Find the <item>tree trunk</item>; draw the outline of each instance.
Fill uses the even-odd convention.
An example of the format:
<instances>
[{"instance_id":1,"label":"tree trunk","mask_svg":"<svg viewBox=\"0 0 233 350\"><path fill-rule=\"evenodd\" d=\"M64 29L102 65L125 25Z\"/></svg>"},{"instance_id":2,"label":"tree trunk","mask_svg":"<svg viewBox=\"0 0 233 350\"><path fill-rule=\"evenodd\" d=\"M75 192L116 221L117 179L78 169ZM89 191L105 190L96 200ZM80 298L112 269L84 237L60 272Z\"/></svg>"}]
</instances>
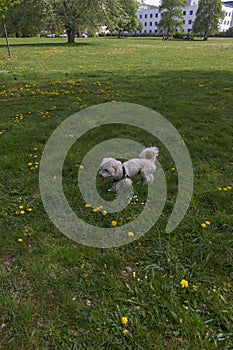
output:
<instances>
[{"instance_id":1,"label":"tree trunk","mask_svg":"<svg viewBox=\"0 0 233 350\"><path fill-rule=\"evenodd\" d=\"M2 22L3 26L5 35L7 46L8 52L8 56L11 60L12 58L9 44L7 31L6 26L4 21Z\"/></svg>"},{"instance_id":2,"label":"tree trunk","mask_svg":"<svg viewBox=\"0 0 233 350\"><path fill-rule=\"evenodd\" d=\"M69 28L70 29L66 29L68 36L68 43L74 43L75 41L75 35L74 30Z\"/></svg>"},{"instance_id":3,"label":"tree trunk","mask_svg":"<svg viewBox=\"0 0 233 350\"><path fill-rule=\"evenodd\" d=\"M119 30L118 33L118 38L121 38L121 32L123 31Z\"/></svg>"}]
</instances>

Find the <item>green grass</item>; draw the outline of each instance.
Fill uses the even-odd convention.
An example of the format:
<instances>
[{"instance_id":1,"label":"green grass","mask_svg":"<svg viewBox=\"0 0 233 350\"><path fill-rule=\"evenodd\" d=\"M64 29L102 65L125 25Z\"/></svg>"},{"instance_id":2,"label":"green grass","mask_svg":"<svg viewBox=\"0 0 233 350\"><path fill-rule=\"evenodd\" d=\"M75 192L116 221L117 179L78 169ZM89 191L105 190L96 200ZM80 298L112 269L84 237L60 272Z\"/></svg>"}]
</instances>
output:
<instances>
[{"instance_id":1,"label":"green grass","mask_svg":"<svg viewBox=\"0 0 233 350\"><path fill-rule=\"evenodd\" d=\"M13 59L8 59L4 40L0 39L0 141L0 179L1 200L0 211L1 259L0 282L0 348L6 350L99 349L165 350L184 349L231 349L233 340L232 269L232 189L217 190L232 185L232 158L233 62L232 58L233 40L224 39L188 42L177 41L165 42L156 39L130 38L121 40L104 38L78 40L75 45L67 46L63 39L10 39ZM82 218L93 224L110 227L111 220L117 219L114 214L93 213L91 208L85 209L77 188L77 178L79 167L86 152L103 140L116 137L131 138L147 146L154 144L161 148L160 161L166 175L168 190L166 207L159 220L147 234L130 244L114 249L99 249L83 246L70 240L56 229L47 216L40 198L37 165L49 136L60 123L75 112L93 105L113 101L136 103L158 111L173 124L182 136L189 150L193 163L195 179L193 198L187 214L176 230L169 234L165 232L165 227L176 198L177 188L177 174L170 169L175 165L167 150L152 136L129 126L105 127L90 132L79 140L69 152L64 167L64 188L71 205ZM135 190L139 200L117 216L118 224L124 224L131 217L140 213L147 188L138 179ZM111 201L114 197L106 192L108 184L97 182L102 197ZM123 335L122 315L129 318L128 333ZM20 205L33 210L17 215ZM182 288L180 283L183 278L189 282L188 288ZM205 228L200 227L206 220L212 223Z\"/></svg>"}]
</instances>

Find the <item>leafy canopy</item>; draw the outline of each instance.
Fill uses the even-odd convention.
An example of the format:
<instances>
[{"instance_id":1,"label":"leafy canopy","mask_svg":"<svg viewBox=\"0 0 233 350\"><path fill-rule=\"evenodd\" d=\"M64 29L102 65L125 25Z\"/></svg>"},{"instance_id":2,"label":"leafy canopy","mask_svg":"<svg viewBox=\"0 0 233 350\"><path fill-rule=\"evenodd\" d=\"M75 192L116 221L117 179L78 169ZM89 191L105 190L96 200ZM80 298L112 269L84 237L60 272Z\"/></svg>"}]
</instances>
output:
<instances>
[{"instance_id":1,"label":"leafy canopy","mask_svg":"<svg viewBox=\"0 0 233 350\"><path fill-rule=\"evenodd\" d=\"M206 36L209 34L214 34L218 32L219 28L220 21L224 18L224 13L222 10L222 5L221 0L200 0L199 3L198 9L196 14L196 18L193 25L193 32L196 33L201 33L205 35Z\"/></svg>"},{"instance_id":2,"label":"leafy canopy","mask_svg":"<svg viewBox=\"0 0 233 350\"><path fill-rule=\"evenodd\" d=\"M13 6L15 4L20 2L20 0L0 0L0 18L4 18L5 16L5 12L7 11L8 7Z\"/></svg>"},{"instance_id":3,"label":"leafy canopy","mask_svg":"<svg viewBox=\"0 0 233 350\"><path fill-rule=\"evenodd\" d=\"M6 13L5 20L8 30L9 34L17 34L21 36L29 36L38 34L41 30L46 24L47 18L46 4L44 0L22 0L21 2L12 7L8 9Z\"/></svg>"},{"instance_id":4,"label":"leafy canopy","mask_svg":"<svg viewBox=\"0 0 233 350\"><path fill-rule=\"evenodd\" d=\"M182 28L183 24L183 16L182 7L185 7L187 4L187 0L161 0L161 4L159 7L159 11L162 12L162 18L160 21L158 25L161 31L166 31L168 35L169 34L174 33L177 27Z\"/></svg>"},{"instance_id":5,"label":"leafy canopy","mask_svg":"<svg viewBox=\"0 0 233 350\"><path fill-rule=\"evenodd\" d=\"M109 0L105 18L103 19L108 28L112 31L119 31L117 32L126 31L133 31L137 29L139 25L139 23L136 16L139 4L136 0L115 0L114 2Z\"/></svg>"}]
</instances>

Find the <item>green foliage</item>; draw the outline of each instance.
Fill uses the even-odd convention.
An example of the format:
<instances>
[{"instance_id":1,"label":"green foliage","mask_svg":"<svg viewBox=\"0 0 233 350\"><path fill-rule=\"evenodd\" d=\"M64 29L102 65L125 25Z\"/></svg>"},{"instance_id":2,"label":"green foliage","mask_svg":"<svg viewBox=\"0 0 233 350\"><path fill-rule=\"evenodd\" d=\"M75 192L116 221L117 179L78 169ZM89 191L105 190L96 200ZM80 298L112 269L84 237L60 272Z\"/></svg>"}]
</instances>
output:
<instances>
[{"instance_id":1,"label":"green foliage","mask_svg":"<svg viewBox=\"0 0 233 350\"><path fill-rule=\"evenodd\" d=\"M159 8L160 12L162 12L162 18L159 23L158 25L160 29L163 33L165 30L167 34L173 34L179 26L180 30L183 26L183 15L181 7L187 5L187 0L162 0L160 5Z\"/></svg>"},{"instance_id":2,"label":"green foliage","mask_svg":"<svg viewBox=\"0 0 233 350\"><path fill-rule=\"evenodd\" d=\"M127 30L131 31L136 29L138 24L136 17L136 14L138 6L136 0L125 1L127 0L118 0L114 1L110 0L106 0L102 1L96 0L79 1L75 0L55 0L50 4L57 17L57 20L65 27L68 34L68 41L73 43L76 32L81 32L81 28L85 29L90 26L91 30L98 28L102 25L105 25L112 30L119 30L117 31Z\"/></svg>"},{"instance_id":3,"label":"green foliage","mask_svg":"<svg viewBox=\"0 0 233 350\"><path fill-rule=\"evenodd\" d=\"M97 10L98 6L98 0L89 0L85 1L79 0L55 0L51 2L51 9L53 10L57 20L57 22L64 26L68 34L68 40L71 44L74 42L75 34L80 31L83 26L87 25L88 21L97 18L94 16L100 12Z\"/></svg>"},{"instance_id":4,"label":"green foliage","mask_svg":"<svg viewBox=\"0 0 233 350\"><path fill-rule=\"evenodd\" d=\"M88 0L84 1L80 0L44 0L42 1L22 0L22 2L15 7L7 10L7 19L8 31L12 34L18 33L21 36L31 36L36 34L43 29L57 31L62 30L65 28L68 34L68 41L73 43L76 34L81 34L87 27L92 33L97 29L103 25L105 25L113 31L135 31L138 27L138 23L136 16L138 5L136 0L118 0L114 1L108 0L101 1L97 0Z\"/></svg>"},{"instance_id":5,"label":"green foliage","mask_svg":"<svg viewBox=\"0 0 233 350\"><path fill-rule=\"evenodd\" d=\"M138 2L135 0L118 0L113 2L109 1L107 6L106 9L106 16L104 20L104 22L111 31L118 31L119 33L123 31L133 32L134 31L140 27L140 25L138 21L136 16L138 8Z\"/></svg>"},{"instance_id":6,"label":"green foliage","mask_svg":"<svg viewBox=\"0 0 233 350\"><path fill-rule=\"evenodd\" d=\"M0 0L0 18L4 18L5 17L5 13L9 7L14 5L20 2L20 0Z\"/></svg>"},{"instance_id":7,"label":"green foliage","mask_svg":"<svg viewBox=\"0 0 233 350\"><path fill-rule=\"evenodd\" d=\"M13 7L8 9L6 16L5 21L7 25L9 35L10 34L14 34L18 36L24 36L22 37L32 36L36 36L43 28L46 22L47 15L46 17L45 1L37 0L22 0L20 3Z\"/></svg>"},{"instance_id":8,"label":"green foliage","mask_svg":"<svg viewBox=\"0 0 233 350\"><path fill-rule=\"evenodd\" d=\"M221 0L200 0L199 3L198 8L193 26L193 32L202 34L206 36L210 34L214 34L218 32L219 28L219 24L220 20L224 18L224 13L222 10L222 4Z\"/></svg>"},{"instance_id":9,"label":"green foliage","mask_svg":"<svg viewBox=\"0 0 233 350\"><path fill-rule=\"evenodd\" d=\"M226 32L226 36L229 37L233 37L233 27L229 28Z\"/></svg>"}]
</instances>

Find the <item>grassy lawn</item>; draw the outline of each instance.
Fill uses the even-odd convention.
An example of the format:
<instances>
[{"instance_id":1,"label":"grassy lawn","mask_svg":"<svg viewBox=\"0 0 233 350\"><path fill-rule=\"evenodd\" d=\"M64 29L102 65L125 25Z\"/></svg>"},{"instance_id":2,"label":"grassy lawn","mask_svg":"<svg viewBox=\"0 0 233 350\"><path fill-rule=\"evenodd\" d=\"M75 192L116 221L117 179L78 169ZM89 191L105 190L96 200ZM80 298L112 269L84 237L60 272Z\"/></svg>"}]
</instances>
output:
<instances>
[{"instance_id":1,"label":"grassy lawn","mask_svg":"<svg viewBox=\"0 0 233 350\"><path fill-rule=\"evenodd\" d=\"M158 39L129 38L120 40L107 38L83 39L68 47L63 39L10 39L13 60L8 60L5 40L0 38L0 185L1 196L0 211L0 349L7 350L89 350L122 349L141 350L232 349L233 338L232 233L232 148L233 74L232 39L185 42L181 41L164 42ZM160 148L160 162L166 177L168 189L166 204L160 219L147 234L130 244L117 248L101 249L81 245L69 239L56 229L45 212L40 196L38 176L40 159L49 136L61 122L74 113L93 105L114 101L136 103L157 111L170 121L180 133L188 148L193 164L195 180L191 205L180 225L171 233L165 233L166 224L176 199L178 178L173 159L155 137L133 127L120 125L100 127L86 134L69 151L63 169L64 191L77 214L94 225L108 227L116 217L115 213L103 216L101 212L94 213L92 208L87 208L78 191L77 178L81 162L87 151L103 140L116 137L131 138L148 146L157 144ZM147 193L146 187L138 180L135 185L136 201L117 216L120 225L141 212ZM100 195L111 201L115 196L107 192L107 185L97 181ZM181 287L181 279L188 281L188 286ZM122 324L122 317L128 317L128 324ZM207 221L206 228L200 225Z\"/></svg>"}]
</instances>

